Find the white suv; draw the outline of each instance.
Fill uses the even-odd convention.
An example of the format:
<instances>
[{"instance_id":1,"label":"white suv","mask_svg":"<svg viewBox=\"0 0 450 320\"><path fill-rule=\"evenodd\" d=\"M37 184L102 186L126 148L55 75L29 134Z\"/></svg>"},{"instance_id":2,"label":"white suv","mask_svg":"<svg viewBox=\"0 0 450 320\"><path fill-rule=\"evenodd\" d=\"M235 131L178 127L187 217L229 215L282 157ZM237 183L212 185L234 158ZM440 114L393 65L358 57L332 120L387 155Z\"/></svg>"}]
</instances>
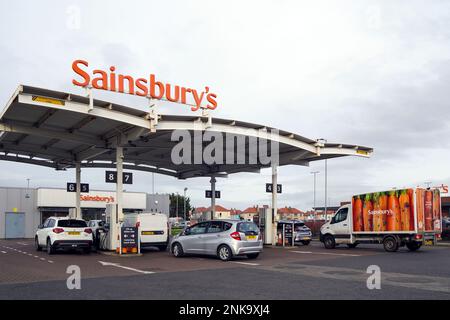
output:
<instances>
[{"instance_id":1,"label":"white suv","mask_svg":"<svg viewBox=\"0 0 450 320\"><path fill-rule=\"evenodd\" d=\"M90 253L93 242L92 230L89 228L84 220L72 219L65 217L49 217L43 224L39 226L35 236L35 246L37 251L40 251L45 246L48 254L53 254L58 249L71 249L82 248L85 253Z\"/></svg>"}]
</instances>

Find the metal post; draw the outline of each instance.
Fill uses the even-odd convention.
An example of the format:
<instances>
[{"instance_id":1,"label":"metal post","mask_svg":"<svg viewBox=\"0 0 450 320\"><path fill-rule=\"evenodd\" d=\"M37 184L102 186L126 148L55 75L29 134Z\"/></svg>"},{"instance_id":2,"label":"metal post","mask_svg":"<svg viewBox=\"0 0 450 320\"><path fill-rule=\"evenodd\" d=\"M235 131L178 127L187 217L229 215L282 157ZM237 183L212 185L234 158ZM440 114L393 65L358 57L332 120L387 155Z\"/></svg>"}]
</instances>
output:
<instances>
[{"instance_id":1,"label":"metal post","mask_svg":"<svg viewBox=\"0 0 450 320\"><path fill-rule=\"evenodd\" d=\"M176 216L178 222L178 206L179 194L177 191L176 196Z\"/></svg>"},{"instance_id":2,"label":"metal post","mask_svg":"<svg viewBox=\"0 0 450 320\"><path fill-rule=\"evenodd\" d=\"M277 168L276 164L272 164L272 215L273 219L272 232L272 245L276 245L277 227L278 218L277 211Z\"/></svg>"},{"instance_id":3,"label":"metal post","mask_svg":"<svg viewBox=\"0 0 450 320\"><path fill-rule=\"evenodd\" d=\"M216 184L216 180L214 174L211 178L210 182L211 184L211 189L212 193L211 198L211 216L210 218L211 220L215 218L215 198Z\"/></svg>"},{"instance_id":4,"label":"metal post","mask_svg":"<svg viewBox=\"0 0 450 320\"><path fill-rule=\"evenodd\" d=\"M76 208L75 219L82 219L81 206L81 164L80 162L76 162Z\"/></svg>"}]
</instances>

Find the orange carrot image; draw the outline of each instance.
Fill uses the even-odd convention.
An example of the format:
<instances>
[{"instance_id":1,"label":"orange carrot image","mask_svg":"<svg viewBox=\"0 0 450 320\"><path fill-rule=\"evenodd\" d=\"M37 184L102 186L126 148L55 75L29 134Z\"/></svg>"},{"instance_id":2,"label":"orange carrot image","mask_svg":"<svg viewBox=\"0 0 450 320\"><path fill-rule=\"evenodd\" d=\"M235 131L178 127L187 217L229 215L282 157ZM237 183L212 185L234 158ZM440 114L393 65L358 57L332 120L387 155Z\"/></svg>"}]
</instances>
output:
<instances>
[{"instance_id":1,"label":"orange carrot image","mask_svg":"<svg viewBox=\"0 0 450 320\"><path fill-rule=\"evenodd\" d=\"M409 197L406 190L401 190L399 199L401 218L401 231L409 231L410 229L410 204Z\"/></svg>"},{"instance_id":2,"label":"orange carrot image","mask_svg":"<svg viewBox=\"0 0 450 320\"><path fill-rule=\"evenodd\" d=\"M409 198L410 208L410 231L413 231L415 228L415 215L414 196L414 190L412 189L408 189L407 192Z\"/></svg>"},{"instance_id":3,"label":"orange carrot image","mask_svg":"<svg viewBox=\"0 0 450 320\"><path fill-rule=\"evenodd\" d=\"M392 191L389 193L388 202L388 210L389 212L387 218L387 230L390 231L397 231L401 230L401 216L399 200L397 193L398 192Z\"/></svg>"},{"instance_id":4,"label":"orange carrot image","mask_svg":"<svg viewBox=\"0 0 450 320\"><path fill-rule=\"evenodd\" d=\"M417 224L419 232L424 230L424 190L422 189L417 189L416 192L417 215Z\"/></svg>"},{"instance_id":5,"label":"orange carrot image","mask_svg":"<svg viewBox=\"0 0 450 320\"><path fill-rule=\"evenodd\" d=\"M368 194L366 194L364 199L363 208L363 219L364 231L372 231L373 229L373 221L372 217L374 217L368 212L373 210L373 205L371 200L371 196Z\"/></svg>"},{"instance_id":6,"label":"orange carrot image","mask_svg":"<svg viewBox=\"0 0 450 320\"><path fill-rule=\"evenodd\" d=\"M353 225L354 231L362 231L364 230L363 219L363 204L360 196L356 196L354 201L353 212Z\"/></svg>"},{"instance_id":7,"label":"orange carrot image","mask_svg":"<svg viewBox=\"0 0 450 320\"><path fill-rule=\"evenodd\" d=\"M433 192L433 229L435 229L434 221L435 223L435 221L440 219L440 207L441 209L440 200L440 194L438 189L435 189Z\"/></svg>"},{"instance_id":8,"label":"orange carrot image","mask_svg":"<svg viewBox=\"0 0 450 320\"><path fill-rule=\"evenodd\" d=\"M429 231L433 230L433 218L432 214L433 206L432 200L433 194L432 196L432 191L426 189L425 194L424 208L425 222L425 231Z\"/></svg>"},{"instance_id":9,"label":"orange carrot image","mask_svg":"<svg viewBox=\"0 0 450 320\"><path fill-rule=\"evenodd\" d=\"M373 226L373 231L381 231L382 229L382 223L380 203L380 193L374 193L373 198L373 208L372 212Z\"/></svg>"},{"instance_id":10,"label":"orange carrot image","mask_svg":"<svg viewBox=\"0 0 450 320\"><path fill-rule=\"evenodd\" d=\"M381 192L380 195L379 201L380 203L380 211L381 209L380 216L381 223L380 227L380 231L386 231L387 229L387 217L388 201L388 197L386 193L385 192Z\"/></svg>"}]
</instances>

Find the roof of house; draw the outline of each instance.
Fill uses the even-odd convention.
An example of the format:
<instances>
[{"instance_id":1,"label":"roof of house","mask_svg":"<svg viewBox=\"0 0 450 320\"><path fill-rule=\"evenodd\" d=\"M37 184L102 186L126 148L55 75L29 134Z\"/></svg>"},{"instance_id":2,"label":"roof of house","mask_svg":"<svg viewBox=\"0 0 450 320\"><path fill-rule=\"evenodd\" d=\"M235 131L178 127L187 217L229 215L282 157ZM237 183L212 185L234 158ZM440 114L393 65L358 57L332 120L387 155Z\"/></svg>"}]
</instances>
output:
<instances>
[{"instance_id":1,"label":"roof of house","mask_svg":"<svg viewBox=\"0 0 450 320\"><path fill-rule=\"evenodd\" d=\"M258 207L254 206L253 207L249 207L242 212L242 213L247 214L254 214L258 213Z\"/></svg>"},{"instance_id":2,"label":"roof of house","mask_svg":"<svg viewBox=\"0 0 450 320\"><path fill-rule=\"evenodd\" d=\"M295 208L289 207L283 207L285 208L280 208L278 209L278 213L285 214L302 214L303 212Z\"/></svg>"}]
</instances>

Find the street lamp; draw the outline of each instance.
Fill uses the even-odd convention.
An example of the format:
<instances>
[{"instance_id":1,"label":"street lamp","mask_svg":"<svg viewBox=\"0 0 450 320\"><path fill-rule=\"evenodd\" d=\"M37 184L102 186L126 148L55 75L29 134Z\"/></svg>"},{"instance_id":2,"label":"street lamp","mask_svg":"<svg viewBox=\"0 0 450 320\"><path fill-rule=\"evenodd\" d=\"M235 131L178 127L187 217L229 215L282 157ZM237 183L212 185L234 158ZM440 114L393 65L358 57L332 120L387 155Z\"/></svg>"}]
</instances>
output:
<instances>
[{"instance_id":1,"label":"street lamp","mask_svg":"<svg viewBox=\"0 0 450 320\"><path fill-rule=\"evenodd\" d=\"M316 211L316 175L320 173L320 171L314 171L310 173L314 175L314 188L313 203L313 207L315 213ZM314 219L315 221L315 217L314 215Z\"/></svg>"},{"instance_id":2,"label":"street lamp","mask_svg":"<svg viewBox=\"0 0 450 320\"><path fill-rule=\"evenodd\" d=\"M188 189L186 186L184 189L184 200L183 198L184 206L184 221L186 221L186 193Z\"/></svg>"}]
</instances>

